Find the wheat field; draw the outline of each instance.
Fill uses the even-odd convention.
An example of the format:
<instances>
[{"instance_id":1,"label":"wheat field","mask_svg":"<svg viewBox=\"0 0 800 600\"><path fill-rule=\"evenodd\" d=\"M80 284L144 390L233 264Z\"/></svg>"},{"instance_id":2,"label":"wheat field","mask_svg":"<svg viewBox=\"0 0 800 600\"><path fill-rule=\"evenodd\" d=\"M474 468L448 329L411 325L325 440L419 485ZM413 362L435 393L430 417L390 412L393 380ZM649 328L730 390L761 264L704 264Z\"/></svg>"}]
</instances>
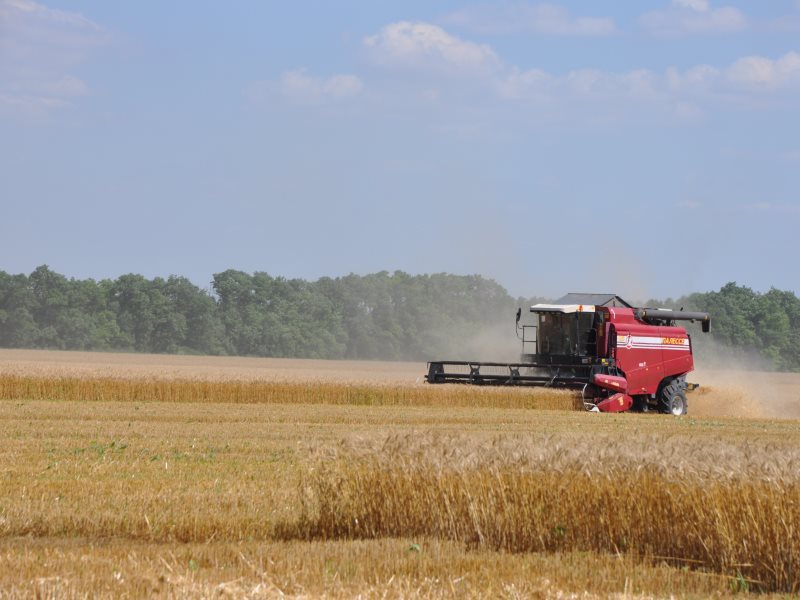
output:
<instances>
[{"instance_id":1,"label":"wheat field","mask_svg":"<svg viewBox=\"0 0 800 600\"><path fill-rule=\"evenodd\" d=\"M800 428L794 420L730 415L758 405L750 390L706 386L691 396L689 418L654 415L595 415L576 410L569 393L422 385L425 365L0 351L0 594L10 597L160 596L285 597L691 597L790 594L800 591ZM784 407L800 387L791 376L760 375L786 395L770 407Z\"/></svg>"}]
</instances>

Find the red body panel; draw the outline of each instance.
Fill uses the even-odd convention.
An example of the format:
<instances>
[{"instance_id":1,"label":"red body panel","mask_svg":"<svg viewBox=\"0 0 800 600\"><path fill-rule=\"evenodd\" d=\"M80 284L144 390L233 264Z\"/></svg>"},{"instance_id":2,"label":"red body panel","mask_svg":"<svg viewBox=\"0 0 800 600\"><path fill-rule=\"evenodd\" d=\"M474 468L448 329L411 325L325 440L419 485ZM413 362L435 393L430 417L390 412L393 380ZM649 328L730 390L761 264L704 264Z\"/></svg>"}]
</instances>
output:
<instances>
[{"instance_id":1,"label":"red body panel","mask_svg":"<svg viewBox=\"0 0 800 600\"><path fill-rule=\"evenodd\" d=\"M616 359L617 367L624 373L628 383L627 393L631 395L646 394L655 394L662 380L666 377L683 375L693 370L693 355L689 337L684 327L667 327L652 325L636 319L632 308L607 308L607 321L606 325L607 353Z\"/></svg>"},{"instance_id":2,"label":"red body panel","mask_svg":"<svg viewBox=\"0 0 800 600\"><path fill-rule=\"evenodd\" d=\"M623 377L608 375L598 373L594 375L593 383L599 387L616 392L626 392L628 387L628 381Z\"/></svg>"},{"instance_id":3,"label":"red body panel","mask_svg":"<svg viewBox=\"0 0 800 600\"><path fill-rule=\"evenodd\" d=\"M623 412L629 410L633 403L633 399L628 395L621 393L617 393L597 403L597 409L601 412Z\"/></svg>"}]
</instances>

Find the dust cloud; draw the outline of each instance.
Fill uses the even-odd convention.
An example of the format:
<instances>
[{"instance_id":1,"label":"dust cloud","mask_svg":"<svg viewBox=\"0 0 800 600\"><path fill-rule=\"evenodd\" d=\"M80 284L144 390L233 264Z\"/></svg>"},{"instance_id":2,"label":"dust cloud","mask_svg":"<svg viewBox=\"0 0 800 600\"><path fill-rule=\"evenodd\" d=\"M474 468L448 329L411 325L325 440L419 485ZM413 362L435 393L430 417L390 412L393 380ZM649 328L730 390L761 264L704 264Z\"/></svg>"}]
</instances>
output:
<instances>
[{"instance_id":1,"label":"dust cloud","mask_svg":"<svg viewBox=\"0 0 800 600\"><path fill-rule=\"evenodd\" d=\"M476 332L468 333L464 335L454 335L445 342L447 356L437 357L437 359L485 362L519 362L522 348L521 340L516 337L514 326L514 315L505 315L507 323L488 326Z\"/></svg>"},{"instance_id":2,"label":"dust cloud","mask_svg":"<svg viewBox=\"0 0 800 600\"><path fill-rule=\"evenodd\" d=\"M464 346L464 351L469 353L476 360L487 362L519 362L522 348L521 340L517 338L514 332L513 320L509 318L509 324L504 327L495 327L489 328L466 340Z\"/></svg>"},{"instance_id":3,"label":"dust cloud","mask_svg":"<svg viewBox=\"0 0 800 600\"><path fill-rule=\"evenodd\" d=\"M790 373L780 373L729 368L724 370L714 370L702 368L687 376L687 380L700 383L702 387L689 396L690 413L697 416L793 419L800 419L800 374Z\"/></svg>"},{"instance_id":4,"label":"dust cloud","mask_svg":"<svg viewBox=\"0 0 800 600\"><path fill-rule=\"evenodd\" d=\"M687 375L687 380L700 383L703 387L695 393L697 400L693 405L711 416L733 416L761 418L800 419L800 374L774 372L767 360L757 354L755 350L751 352L733 349L720 345L704 334L693 332L692 337L696 371ZM690 407L693 404L690 396ZM691 414L699 414L693 410Z\"/></svg>"}]
</instances>

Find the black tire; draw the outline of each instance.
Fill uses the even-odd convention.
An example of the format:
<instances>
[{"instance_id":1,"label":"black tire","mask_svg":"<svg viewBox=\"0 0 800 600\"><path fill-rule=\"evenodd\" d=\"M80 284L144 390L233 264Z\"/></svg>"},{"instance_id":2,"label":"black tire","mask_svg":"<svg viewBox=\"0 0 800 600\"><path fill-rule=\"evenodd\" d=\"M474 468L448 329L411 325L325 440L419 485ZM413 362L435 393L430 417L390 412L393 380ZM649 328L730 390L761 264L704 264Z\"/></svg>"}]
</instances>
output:
<instances>
[{"instance_id":1,"label":"black tire","mask_svg":"<svg viewBox=\"0 0 800 600\"><path fill-rule=\"evenodd\" d=\"M632 411L635 412L647 413L649 410L649 403L648 405L649 397L646 395L637 395L633 397L633 402Z\"/></svg>"},{"instance_id":2,"label":"black tire","mask_svg":"<svg viewBox=\"0 0 800 600\"><path fill-rule=\"evenodd\" d=\"M683 379L674 379L667 385L663 386L658 395L658 408L660 413L667 414L671 414L675 416L682 416L687 414L688 410L688 403L685 392L685 383Z\"/></svg>"}]
</instances>

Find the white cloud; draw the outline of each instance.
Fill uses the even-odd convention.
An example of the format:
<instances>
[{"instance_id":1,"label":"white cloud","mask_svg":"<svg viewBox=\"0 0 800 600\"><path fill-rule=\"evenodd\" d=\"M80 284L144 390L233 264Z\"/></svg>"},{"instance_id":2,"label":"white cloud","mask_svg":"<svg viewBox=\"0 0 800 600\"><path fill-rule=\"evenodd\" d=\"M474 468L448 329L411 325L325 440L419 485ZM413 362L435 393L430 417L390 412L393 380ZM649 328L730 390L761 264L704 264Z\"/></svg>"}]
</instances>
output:
<instances>
[{"instance_id":1,"label":"white cloud","mask_svg":"<svg viewBox=\"0 0 800 600\"><path fill-rule=\"evenodd\" d=\"M728 68L726 72L727 78L731 83L746 87L755 91L770 91L792 85L800 85L800 54L793 51L776 60L758 56L750 56L741 58Z\"/></svg>"},{"instance_id":2,"label":"white cloud","mask_svg":"<svg viewBox=\"0 0 800 600\"><path fill-rule=\"evenodd\" d=\"M710 8L710 4L709 0L672 0L673 5L692 9L699 12L707 12Z\"/></svg>"},{"instance_id":3,"label":"white cloud","mask_svg":"<svg viewBox=\"0 0 800 600\"><path fill-rule=\"evenodd\" d=\"M594 69L575 69L560 73L537 68L526 69L504 62L490 46L458 37L438 26L426 23L399 22L391 24L363 40L363 46L375 69L382 73L369 83L354 74L340 74L327 77L316 76L303 69L286 72L276 80L257 83L250 88L251 97L270 100L282 98L301 104L329 104L359 97L369 87L371 99L421 110L463 108L476 117L481 111L514 110L543 122L567 115L584 115L588 122L603 123L658 114L665 118L691 122L727 106L734 109L788 106L796 102L800 85L800 54L792 52L776 58L748 56L722 66L698 65L684 69L670 68L663 70L639 69L617 72ZM692 10L703 9L701 2Z\"/></svg>"},{"instance_id":4,"label":"white cloud","mask_svg":"<svg viewBox=\"0 0 800 600\"><path fill-rule=\"evenodd\" d=\"M534 4L521 2L517 3L498 2L474 5L452 13L443 18L446 23L480 33L491 34L524 33L535 33L547 35L578 36L600 36L613 34L616 30L614 19L607 17L576 17L571 15L567 8L559 5L546 3Z\"/></svg>"},{"instance_id":5,"label":"white cloud","mask_svg":"<svg viewBox=\"0 0 800 600\"><path fill-rule=\"evenodd\" d=\"M772 93L794 87L800 90L800 53L790 52L776 59L760 56L748 56L740 58L726 68L718 68L707 65L700 65L681 72L675 69L667 69L667 80L672 91L679 92L705 92L705 93L742 91L760 93Z\"/></svg>"},{"instance_id":6,"label":"white cloud","mask_svg":"<svg viewBox=\"0 0 800 600\"><path fill-rule=\"evenodd\" d=\"M549 98L555 101L566 99L579 100L599 100L641 99L652 98L663 92L663 85L659 76L649 70L641 69L623 73L614 73L593 69L579 69L570 71L562 75L554 75L538 69L527 71L521 71L514 69L499 82L498 89L501 96L511 99L541 98Z\"/></svg>"},{"instance_id":7,"label":"white cloud","mask_svg":"<svg viewBox=\"0 0 800 600\"><path fill-rule=\"evenodd\" d=\"M322 88L323 93L336 98L343 98L359 94L363 89L363 82L357 77L353 75L337 75L328 79L323 83Z\"/></svg>"},{"instance_id":8,"label":"white cloud","mask_svg":"<svg viewBox=\"0 0 800 600\"><path fill-rule=\"evenodd\" d=\"M417 69L458 71L462 72L491 71L499 67L501 63L494 51L487 45L465 41L448 33L440 27L428 23L403 21L388 25L375 35L366 37L363 42L373 59L379 64Z\"/></svg>"},{"instance_id":9,"label":"white cloud","mask_svg":"<svg viewBox=\"0 0 800 600\"><path fill-rule=\"evenodd\" d=\"M13 18L21 13L25 14L46 20L83 28L95 29L99 31L103 29L90 20L77 13L58 10L49 8L32 0L3 0L0 4L0 17L7 18Z\"/></svg>"},{"instance_id":10,"label":"white cloud","mask_svg":"<svg viewBox=\"0 0 800 600\"><path fill-rule=\"evenodd\" d=\"M679 93L687 91L696 92L710 92L714 87L718 85L722 75L720 69L707 65L699 65L682 72L675 68L668 68L665 73L666 81L669 90L675 93Z\"/></svg>"},{"instance_id":11,"label":"white cloud","mask_svg":"<svg viewBox=\"0 0 800 600\"><path fill-rule=\"evenodd\" d=\"M80 66L94 49L108 41L109 35L102 27L77 13L52 9L31 0L0 0L0 98L0 102L6 109L34 114L45 114L56 108L68 105L72 99L89 94L90 90L87 83L73 73Z\"/></svg>"},{"instance_id":12,"label":"white cloud","mask_svg":"<svg viewBox=\"0 0 800 600\"><path fill-rule=\"evenodd\" d=\"M727 33L741 31L747 28L748 20L744 13L734 7L727 7L713 8L708 0L673 0L671 6L664 10L650 12L640 17L640 22L643 27L656 35L674 36L698 34Z\"/></svg>"},{"instance_id":13,"label":"white cloud","mask_svg":"<svg viewBox=\"0 0 800 600\"><path fill-rule=\"evenodd\" d=\"M0 108L6 109L14 113L20 113L34 115L42 115L54 109L64 106L65 102L60 99L51 97L33 96L18 94L9 94L0 92Z\"/></svg>"},{"instance_id":14,"label":"white cloud","mask_svg":"<svg viewBox=\"0 0 800 600\"><path fill-rule=\"evenodd\" d=\"M709 109L727 105L763 107L763 98L768 96L773 106L793 101L795 87L800 90L800 54L793 52L774 59L755 56L744 57L727 66L698 65L687 69L670 68L662 71L639 69L622 72L612 72L596 69L576 69L562 73L552 73L539 68L525 69L504 62L489 45L481 45L455 36L432 24L402 22L387 26L377 34L364 39L365 48L378 66L393 70L399 66L404 67L403 86L393 88L394 100L419 103L426 100L443 106L452 103L490 106L498 98L524 105L533 111L544 106L556 115L562 107L590 106L598 116L602 111L624 118L630 112L655 111L680 120L693 121L702 118ZM712 7L696 0L684 0L680 10L714 12ZM438 77L443 69L450 73L470 73L470 78ZM433 68L437 69L435 79L428 76Z\"/></svg>"},{"instance_id":15,"label":"white cloud","mask_svg":"<svg viewBox=\"0 0 800 600\"><path fill-rule=\"evenodd\" d=\"M553 85L554 77L548 73L540 69L533 69L524 71L514 68L504 77L500 79L497 85L497 89L501 96L511 99L520 98L524 96L537 96L541 97L550 92Z\"/></svg>"},{"instance_id":16,"label":"white cloud","mask_svg":"<svg viewBox=\"0 0 800 600\"><path fill-rule=\"evenodd\" d=\"M357 96L363 91L364 85L361 79L354 75L340 74L325 78L309 75L305 68L284 72L278 81L263 81L254 83L248 91L248 95L255 101L261 101L277 95L298 104L320 104L331 101L339 101Z\"/></svg>"}]
</instances>

